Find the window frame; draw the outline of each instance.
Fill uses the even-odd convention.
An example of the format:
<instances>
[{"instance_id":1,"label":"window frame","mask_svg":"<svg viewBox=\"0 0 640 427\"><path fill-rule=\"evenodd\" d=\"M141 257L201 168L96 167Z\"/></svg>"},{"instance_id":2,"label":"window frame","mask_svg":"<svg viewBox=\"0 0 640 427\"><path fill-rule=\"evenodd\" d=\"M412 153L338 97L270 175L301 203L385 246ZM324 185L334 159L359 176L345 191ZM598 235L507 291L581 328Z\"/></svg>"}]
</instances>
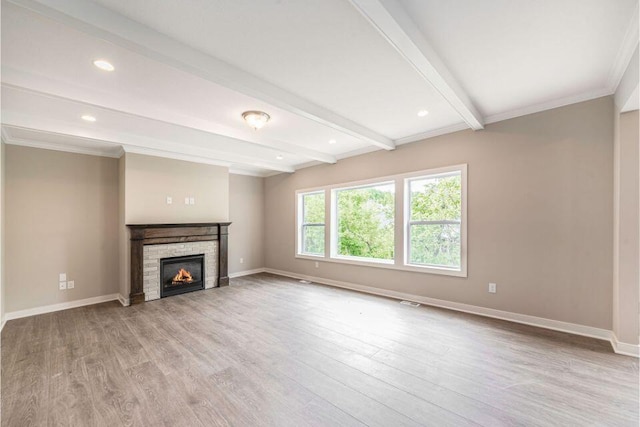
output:
<instances>
[{"instance_id":1,"label":"window frame","mask_svg":"<svg viewBox=\"0 0 640 427\"><path fill-rule=\"evenodd\" d=\"M369 179L314 187L295 191L296 222L295 251L295 259L363 266L420 273L442 275L467 278L467 164L459 164L450 166L434 168L399 174L377 177ZM408 263L408 246L410 243L407 231L410 214L408 202L409 197L407 181L417 178L449 174L458 171L461 175L461 216L460 227L461 261L460 269L446 267L426 266ZM339 256L334 252L337 242L334 230L337 230L337 216L335 211L334 190L340 190L381 185L395 181L394 251L394 260L387 262L369 258ZM300 253L301 247L301 195L314 193L325 192L325 246L324 255L317 255Z\"/></svg>"},{"instance_id":2,"label":"window frame","mask_svg":"<svg viewBox=\"0 0 640 427\"><path fill-rule=\"evenodd\" d=\"M396 256L395 243L396 232L395 227L397 219L396 217L397 211L395 208L397 201L397 184L394 179L380 181L376 179L374 182L367 182L354 185L351 183L346 186L340 186L331 188L331 196L330 217L332 224L330 238L330 258L333 260L339 260L347 262L382 264L383 265L394 265ZM364 189L376 187L385 185L394 185L394 258L389 260L383 259L342 255L338 254L338 220L339 216L337 198L339 192L358 189Z\"/></svg>"},{"instance_id":3,"label":"window frame","mask_svg":"<svg viewBox=\"0 0 640 427\"><path fill-rule=\"evenodd\" d=\"M315 258L325 258L326 252L327 220L326 222L326 191L323 189L316 189L318 190L302 191L296 191L296 222L297 226L296 247L296 256L299 256ZM324 223L304 223L304 197L321 194L325 197L325 210ZM310 226L323 226L324 230L325 242L322 254L316 254L308 252L303 252L304 248L304 228Z\"/></svg>"},{"instance_id":4,"label":"window frame","mask_svg":"<svg viewBox=\"0 0 640 427\"><path fill-rule=\"evenodd\" d=\"M403 245L403 265L408 268L415 269L419 269L429 273L450 275L463 277L467 277L467 236L466 227L467 183L467 169L466 165L458 165L449 167L429 170L418 173L414 173L404 178L403 183L405 197L403 210L404 214ZM450 220L411 220L411 193L410 186L411 182L423 179L440 178L457 175L460 174L461 186L461 204L460 221ZM411 249L411 227L415 225L445 225L448 224L460 224L460 268L441 265L410 263Z\"/></svg>"}]
</instances>

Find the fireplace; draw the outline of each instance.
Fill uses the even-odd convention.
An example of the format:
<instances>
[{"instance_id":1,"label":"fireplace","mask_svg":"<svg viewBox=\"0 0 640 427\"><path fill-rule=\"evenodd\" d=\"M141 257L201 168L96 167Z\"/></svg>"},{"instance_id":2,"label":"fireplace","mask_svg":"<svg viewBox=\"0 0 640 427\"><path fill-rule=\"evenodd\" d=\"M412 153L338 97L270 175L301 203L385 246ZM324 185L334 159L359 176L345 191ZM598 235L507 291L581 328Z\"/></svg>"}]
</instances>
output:
<instances>
[{"instance_id":1,"label":"fireplace","mask_svg":"<svg viewBox=\"0 0 640 427\"><path fill-rule=\"evenodd\" d=\"M160 259L160 298L168 296L204 289L204 279L205 275L204 254L184 256L165 258Z\"/></svg>"},{"instance_id":2,"label":"fireplace","mask_svg":"<svg viewBox=\"0 0 640 427\"><path fill-rule=\"evenodd\" d=\"M178 292L178 285L182 286L180 292L201 289L229 286L228 267L228 232L229 222L221 223L159 224L127 224L130 233L131 267L131 285L129 297L130 304L136 304L161 298ZM200 266L199 278L197 267L193 271L181 266L171 273L171 284L165 287L169 278L161 274L161 260L182 257L192 257L204 254L204 261ZM180 268L184 269L191 274L192 283L179 283L189 281L186 274L179 275ZM173 285L173 279L178 273L177 284Z\"/></svg>"}]
</instances>

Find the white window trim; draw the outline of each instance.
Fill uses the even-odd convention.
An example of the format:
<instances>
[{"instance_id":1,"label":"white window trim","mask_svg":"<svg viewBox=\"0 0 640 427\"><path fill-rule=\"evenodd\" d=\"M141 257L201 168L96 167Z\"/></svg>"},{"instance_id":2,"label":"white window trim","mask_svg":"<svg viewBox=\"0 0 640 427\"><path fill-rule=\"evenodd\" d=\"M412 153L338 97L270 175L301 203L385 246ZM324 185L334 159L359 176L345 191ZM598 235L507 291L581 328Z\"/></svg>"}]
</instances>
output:
<instances>
[{"instance_id":1,"label":"white window trim","mask_svg":"<svg viewBox=\"0 0 640 427\"><path fill-rule=\"evenodd\" d=\"M355 184L351 183L331 188L330 215L332 227L331 228L332 232L330 236L330 250L329 255L332 260L338 260L345 263L363 263L369 265L381 264L386 266L395 264L395 247L394 250L394 259L389 260L365 257L358 257L338 254L337 241L337 226L338 216L337 193L341 191L357 189L363 189L386 185L394 185L394 202L397 194L397 184L394 179L389 180L377 180L370 182ZM395 240L395 219L394 221L394 242Z\"/></svg>"},{"instance_id":2,"label":"white window trim","mask_svg":"<svg viewBox=\"0 0 640 427\"><path fill-rule=\"evenodd\" d=\"M403 266L414 270L437 274L441 274L462 277L467 277L467 164L428 170L417 173L413 173L403 179L404 197L404 202L403 211L404 215L403 228ZM460 222L461 244L461 250L460 269L446 266L427 265L413 264L409 262L410 250L410 226L412 222L410 219L411 212L410 203L410 181L421 178L443 177L460 172L461 180L461 217ZM413 221L414 224L419 222L432 223L453 223L450 221L445 220L443 221Z\"/></svg>"},{"instance_id":3,"label":"white window trim","mask_svg":"<svg viewBox=\"0 0 640 427\"><path fill-rule=\"evenodd\" d=\"M313 259L321 259L325 258L326 252L326 244L324 254L315 254L302 252L303 248L302 238L303 234L302 230L304 225L303 220L304 211L303 204L303 198L305 195L324 194L326 204L326 191L323 189L296 191L296 213L295 211L296 219L296 257L303 257ZM325 213L325 220L324 224L325 230L325 242L326 240L327 227L326 220L326 210Z\"/></svg>"},{"instance_id":4,"label":"white window trim","mask_svg":"<svg viewBox=\"0 0 640 427\"><path fill-rule=\"evenodd\" d=\"M417 171L337 184L302 189L295 192L296 243L294 256L298 259L387 269L420 273L442 275L467 278L467 164L459 164L450 166ZM461 269L456 269L445 267L423 266L406 263L408 217L410 213L405 205L408 198L406 181L418 177L444 174L461 171L462 196L461 211ZM356 257L344 257L331 254L335 246L333 229L335 230L337 220L333 210L333 190L347 189L369 185L380 185L395 181L396 216L394 257L394 261L378 260L373 261ZM300 254L301 245L300 212L301 195L310 193L325 192L325 255ZM402 211L402 215L397 214Z\"/></svg>"}]
</instances>

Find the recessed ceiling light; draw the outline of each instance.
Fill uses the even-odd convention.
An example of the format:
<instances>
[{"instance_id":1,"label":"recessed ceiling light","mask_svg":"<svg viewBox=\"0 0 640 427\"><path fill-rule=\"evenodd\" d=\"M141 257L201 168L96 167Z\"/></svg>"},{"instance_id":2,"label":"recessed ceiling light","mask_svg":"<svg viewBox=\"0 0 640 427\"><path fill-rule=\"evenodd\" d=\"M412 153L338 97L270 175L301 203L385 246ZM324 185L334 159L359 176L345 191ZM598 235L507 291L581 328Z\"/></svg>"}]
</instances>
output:
<instances>
[{"instance_id":1,"label":"recessed ceiling light","mask_svg":"<svg viewBox=\"0 0 640 427\"><path fill-rule=\"evenodd\" d=\"M426 110L421 110L416 114L420 117L424 117L428 115L430 113Z\"/></svg>"},{"instance_id":2,"label":"recessed ceiling light","mask_svg":"<svg viewBox=\"0 0 640 427\"><path fill-rule=\"evenodd\" d=\"M105 60L100 59L94 61L93 64L97 67L105 71L114 71L114 66L109 62Z\"/></svg>"},{"instance_id":3,"label":"recessed ceiling light","mask_svg":"<svg viewBox=\"0 0 640 427\"><path fill-rule=\"evenodd\" d=\"M276 155L276 159L281 160L285 159L284 158L282 155L278 155L277 157Z\"/></svg>"},{"instance_id":4,"label":"recessed ceiling light","mask_svg":"<svg viewBox=\"0 0 640 427\"><path fill-rule=\"evenodd\" d=\"M82 118L82 119L89 122L95 122L96 120L97 119L93 116L89 115L84 115L80 117Z\"/></svg>"},{"instance_id":5,"label":"recessed ceiling light","mask_svg":"<svg viewBox=\"0 0 640 427\"><path fill-rule=\"evenodd\" d=\"M334 139L331 139L327 142L330 144L335 144L338 142Z\"/></svg>"},{"instance_id":6,"label":"recessed ceiling light","mask_svg":"<svg viewBox=\"0 0 640 427\"><path fill-rule=\"evenodd\" d=\"M255 130L259 130L270 120L270 116L266 113L261 111L257 111L253 110L254 111L246 111L242 113L242 117L247 123L250 126Z\"/></svg>"}]
</instances>

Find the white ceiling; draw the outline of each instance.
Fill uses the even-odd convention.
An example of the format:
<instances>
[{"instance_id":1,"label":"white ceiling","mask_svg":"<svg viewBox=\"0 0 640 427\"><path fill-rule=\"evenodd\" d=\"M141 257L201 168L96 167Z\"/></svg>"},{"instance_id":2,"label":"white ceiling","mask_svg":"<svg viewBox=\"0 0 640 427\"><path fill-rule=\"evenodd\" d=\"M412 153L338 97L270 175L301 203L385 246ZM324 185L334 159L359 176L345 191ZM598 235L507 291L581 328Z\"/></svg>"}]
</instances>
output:
<instances>
[{"instance_id":1,"label":"white ceiling","mask_svg":"<svg viewBox=\"0 0 640 427\"><path fill-rule=\"evenodd\" d=\"M139 0L2 0L2 123L5 142L117 157L124 150L231 166L232 171L262 175L284 172L319 162L331 163L348 156L469 127L481 129L481 124L613 93L638 41L637 0L576 0L521 2L506 0L399 0L183 0L179 2L154 2ZM239 115L250 108L268 112L273 119L259 132L249 129ZM117 68L110 74L93 67L92 60L106 58ZM92 114L98 119L94 124L80 120L82 114ZM430 111L426 117L416 116L421 109Z\"/></svg>"}]
</instances>

